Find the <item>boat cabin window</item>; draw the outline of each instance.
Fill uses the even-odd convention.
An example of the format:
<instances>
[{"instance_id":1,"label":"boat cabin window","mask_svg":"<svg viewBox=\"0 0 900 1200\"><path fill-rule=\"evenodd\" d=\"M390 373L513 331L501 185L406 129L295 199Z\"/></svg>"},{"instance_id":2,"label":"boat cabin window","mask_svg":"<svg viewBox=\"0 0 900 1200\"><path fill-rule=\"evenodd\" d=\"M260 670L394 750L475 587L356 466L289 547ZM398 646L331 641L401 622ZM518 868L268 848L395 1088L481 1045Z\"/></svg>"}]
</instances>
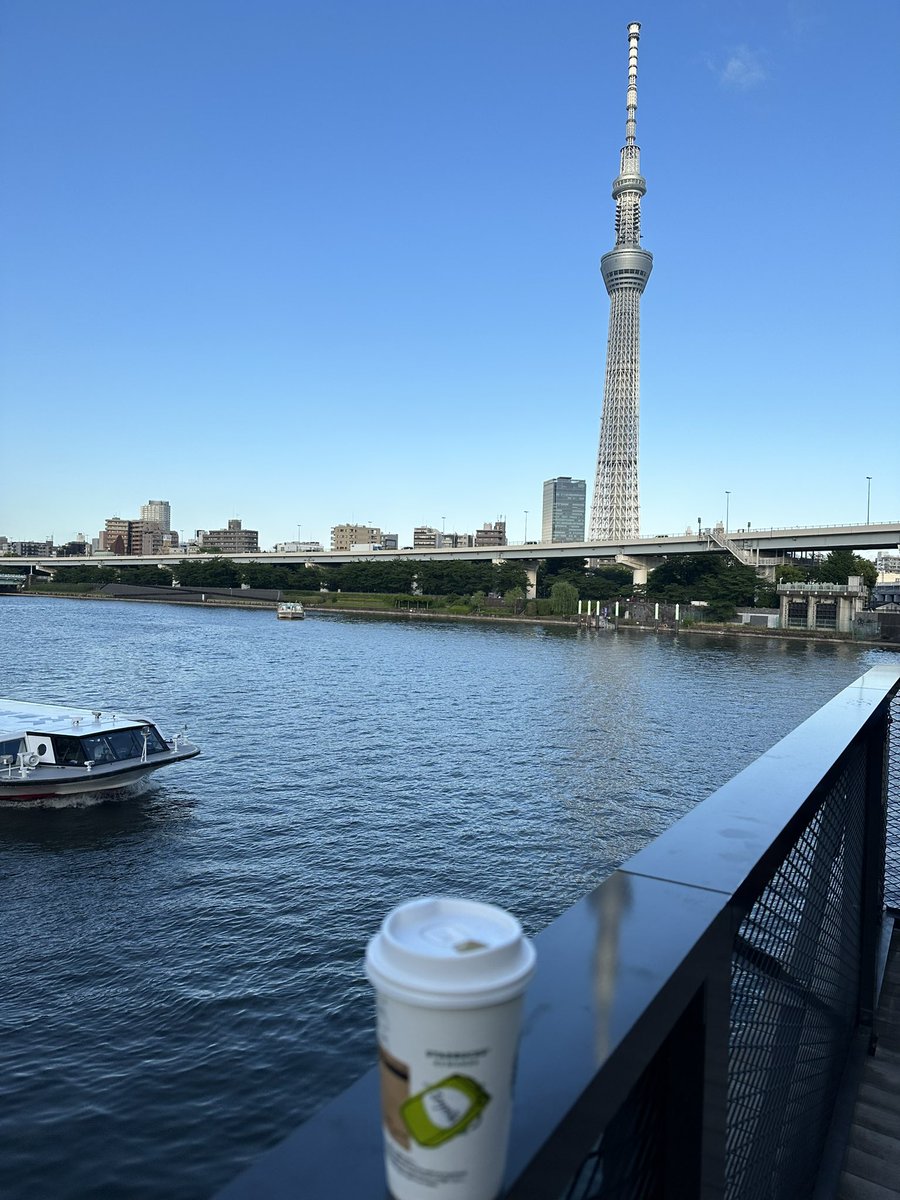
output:
<instances>
[{"instance_id":1,"label":"boat cabin window","mask_svg":"<svg viewBox=\"0 0 900 1200\"><path fill-rule=\"evenodd\" d=\"M147 726L148 735L147 748L149 753L153 753L166 752L169 748L154 726Z\"/></svg>"},{"instance_id":2,"label":"boat cabin window","mask_svg":"<svg viewBox=\"0 0 900 1200\"><path fill-rule=\"evenodd\" d=\"M85 755L80 738L62 735L52 735L51 739L56 763L60 765L82 765L85 760Z\"/></svg>"},{"instance_id":3,"label":"boat cabin window","mask_svg":"<svg viewBox=\"0 0 900 1200\"><path fill-rule=\"evenodd\" d=\"M116 757L105 736L98 735L81 738L84 753L86 760L96 763L106 763L116 761Z\"/></svg>"},{"instance_id":4,"label":"boat cabin window","mask_svg":"<svg viewBox=\"0 0 900 1200\"><path fill-rule=\"evenodd\" d=\"M24 751L24 742L22 738L15 738L0 741L0 757L11 756L14 760L19 754Z\"/></svg>"},{"instance_id":5,"label":"boat cabin window","mask_svg":"<svg viewBox=\"0 0 900 1200\"><path fill-rule=\"evenodd\" d=\"M144 748L144 728L147 733L147 753L152 754L165 751L167 747L155 729L151 726L112 731L104 735L91 736L80 739L85 757L98 763L128 760L142 757Z\"/></svg>"},{"instance_id":6,"label":"boat cabin window","mask_svg":"<svg viewBox=\"0 0 900 1200\"><path fill-rule=\"evenodd\" d=\"M149 725L145 727L148 735L147 744L147 749L148 753L158 753L167 751L169 748L155 728ZM142 731L138 731L141 736L142 738Z\"/></svg>"},{"instance_id":7,"label":"boat cabin window","mask_svg":"<svg viewBox=\"0 0 900 1200\"><path fill-rule=\"evenodd\" d=\"M117 759L122 760L141 757L143 752L143 738L141 732L135 728L112 732L107 735L107 740L111 746Z\"/></svg>"}]
</instances>

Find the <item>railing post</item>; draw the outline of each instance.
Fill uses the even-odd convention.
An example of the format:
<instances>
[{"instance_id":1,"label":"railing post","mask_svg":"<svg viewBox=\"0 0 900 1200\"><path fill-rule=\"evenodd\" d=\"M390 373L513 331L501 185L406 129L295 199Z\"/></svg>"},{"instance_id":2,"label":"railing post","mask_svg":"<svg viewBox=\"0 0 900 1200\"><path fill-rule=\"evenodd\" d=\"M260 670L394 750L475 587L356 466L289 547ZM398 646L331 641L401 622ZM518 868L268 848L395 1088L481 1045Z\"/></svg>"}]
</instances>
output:
<instances>
[{"instance_id":1,"label":"railing post","mask_svg":"<svg viewBox=\"0 0 900 1200\"><path fill-rule=\"evenodd\" d=\"M669 1040L670 1052L668 1067L668 1115L665 1154L665 1200L694 1196L701 1200L720 1200L725 1194L725 1186L730 996L730 941L705 981L705 985L685 1011Z\"/></svg>"}]
</instances>

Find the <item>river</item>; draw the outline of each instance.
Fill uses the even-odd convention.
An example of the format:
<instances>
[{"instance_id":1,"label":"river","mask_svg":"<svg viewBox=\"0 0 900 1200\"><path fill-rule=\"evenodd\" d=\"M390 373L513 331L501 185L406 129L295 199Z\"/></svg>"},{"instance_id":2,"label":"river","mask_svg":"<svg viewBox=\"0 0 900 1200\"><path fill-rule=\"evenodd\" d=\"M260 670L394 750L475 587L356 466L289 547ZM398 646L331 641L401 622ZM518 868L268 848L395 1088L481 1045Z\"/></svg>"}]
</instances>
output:
<instances>
[{"instance_id":1,"label":"river","mask_svg":"<svg viewBox=\"0 0 900 1200\"><path fill-rule=\"evenodd\" d=\"M392 904L417 895L446 891L500 903L535 933L649 839L773 743L888 652L839 643L600 632L536 625L314 615L301 622L277 622L272 612L2 596L0 630L5 696L151 715L167 736L185 726L203 755L158 773L144 792L112 803L0 810L0 1142L5 1146L1 1192L9 1200L196 1200L209 1195L373 1062L372 1005L360 966L365 941Z\"/></svg>"}]
</instances>

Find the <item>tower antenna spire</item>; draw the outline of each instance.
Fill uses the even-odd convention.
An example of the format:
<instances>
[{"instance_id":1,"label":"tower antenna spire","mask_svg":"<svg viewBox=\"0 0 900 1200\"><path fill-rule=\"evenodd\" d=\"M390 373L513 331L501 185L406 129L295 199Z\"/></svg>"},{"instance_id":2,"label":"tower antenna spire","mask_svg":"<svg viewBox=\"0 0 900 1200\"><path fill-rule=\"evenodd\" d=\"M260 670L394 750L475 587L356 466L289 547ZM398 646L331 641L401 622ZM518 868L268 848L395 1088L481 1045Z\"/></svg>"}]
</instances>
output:
<instances>
[{"instance_id":1,"label":"tower antenna spire","mask_svg":"<svg viewBox=\"0 0 900 1200\"><path fill-rule=\"evenodd\" d=\"M619 174L613 182L611 195L615 201L615 248L601 257L601 271L610 302L606 369L596 476L590 516L589 539L626 541L639 536L639 483L638 479L639 403L640 298L652 269L652 255L640 246L640 202L647 189L640 168L640 149L636 142L637 70L640 23L628 24L628 78L626 100L626 137L620 153Z\"/></svg>"}]
</instances>

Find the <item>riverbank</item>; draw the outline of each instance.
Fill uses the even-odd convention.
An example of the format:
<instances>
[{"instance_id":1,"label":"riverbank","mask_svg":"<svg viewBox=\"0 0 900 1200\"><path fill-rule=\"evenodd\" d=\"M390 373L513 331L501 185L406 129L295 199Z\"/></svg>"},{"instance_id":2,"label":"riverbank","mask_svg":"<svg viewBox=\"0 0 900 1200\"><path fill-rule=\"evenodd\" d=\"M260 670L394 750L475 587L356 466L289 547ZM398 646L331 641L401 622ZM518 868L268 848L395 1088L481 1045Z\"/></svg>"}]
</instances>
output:
<instances>
[{"instance_id":1,"label":"riverbank","mask_svg":"<svg viewBox=\"0 0 900 1200\"><path fill-rule=\"evenodd\" d=\"M663 624L640 624L618 620L599 630L582 617L549 615L536 616L504 613L463 613L426 609L374 609L352 606L317 605L304 602L304 610L317 615L334 616L361 615L370 617L405 618L412 620L468 622L499 624L508 623L592 629L598 632L630 632L685 636L718 637L729 635L753 638L777 638L785 640L820 641L875 647L900 652L900 645L884 640L856 639L847 634L829 630L775 629L738 624L680 623L677 627ZM269 610L274 612L277 607L275 601L243 600L236 597L176 598L128 597L105 595L96 593L40 592L0 593L0 598L44 598L137 603L185 607Z\"/></svg>"}]
</instances>

